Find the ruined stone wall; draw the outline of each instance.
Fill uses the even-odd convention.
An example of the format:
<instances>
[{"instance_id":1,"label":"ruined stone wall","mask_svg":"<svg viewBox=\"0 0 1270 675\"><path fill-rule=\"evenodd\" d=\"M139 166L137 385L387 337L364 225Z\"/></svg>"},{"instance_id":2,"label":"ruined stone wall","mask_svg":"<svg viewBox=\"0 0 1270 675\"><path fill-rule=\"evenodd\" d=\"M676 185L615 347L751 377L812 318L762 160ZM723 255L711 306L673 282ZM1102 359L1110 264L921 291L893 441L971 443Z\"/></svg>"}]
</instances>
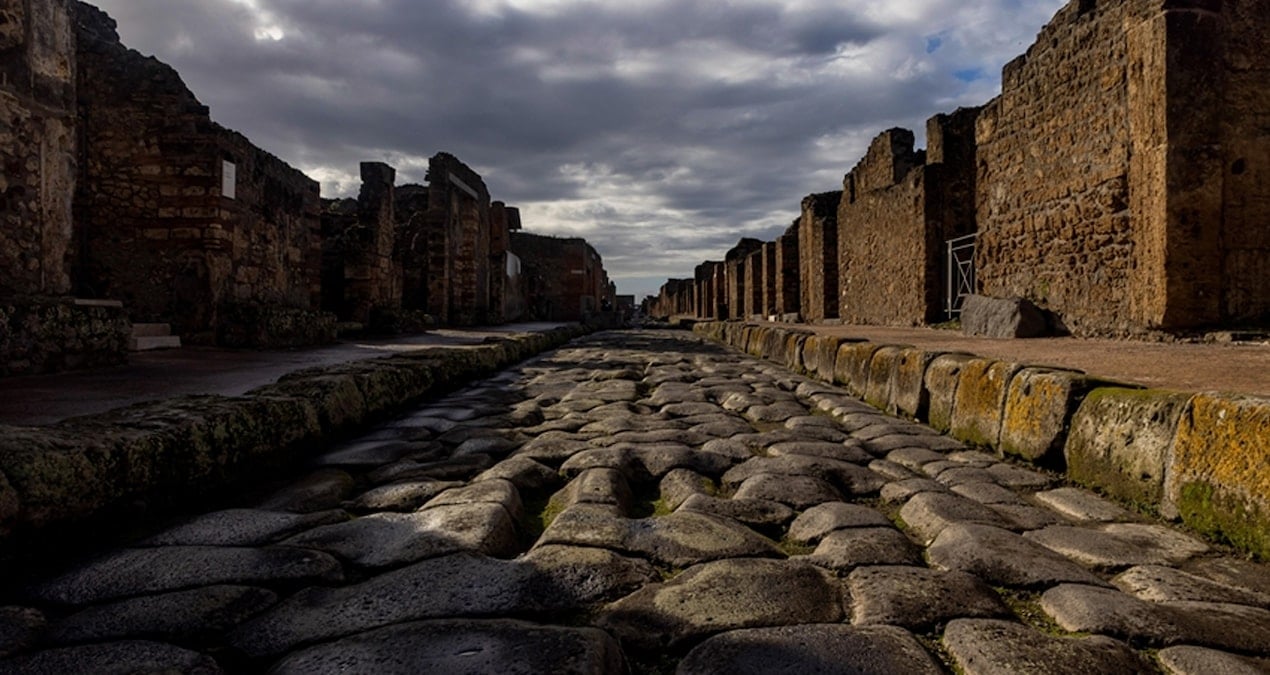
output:
<instances>
[{"instance_id":1,"label":"ruined stone wall","mask_svg":"<svg viewBox=\"0 0 1270 675\"><path fill-rule=\"evenodd\" d=\"M716 308L714 288L714 267L715 263L707 261L697 266L694 271L694 302L697 318L716 318Z\"/></svg>"},{"instance_id":2,"label":"ruined stone wall","mask_svg":"<svg viewBox=\"0 0 1270 675\"><path fill-rule=\"evenodd\" d=\"M760 254L761 282L761 292L762 296L759 311L765 318L776 313L776 296L778 285L778 242L766 242Z\"/></svg>"},{"instance_id":3,"label":"ruined stone wall","mask_svg":"<svg viewBox=\"0 0 1270 675\"><path fill-rule=\"evenodd\" d=\"M512 232L510 236L511 249L521 260L527 316L538 320L579 321L599 311L605 299L611 304L613 288L609 282L598 253L586 240L579 238L560 238L521 232Z\"/></svg>"},{"instance_id":4,"label":"ruined stone wall","mask_svg":"<svg viewBox=\"0 0 1270 675\"><path fill-rule=\"evenodd\" d=\"M912 131L894 128L876 137L864 159L844 178L844 191L838 210L841 293L840 317L849 324L920 325L943 320L942 294L945 285L943 241L974 230L974 140L975 109L966 109L951 116L940 115L928 121L929 152L915 151Z\"/></svg>"},{"instance_id":5,"label":"ruined stone wall","mask_svg":"<svg viewBox=\"0 0 1270 675\"><path fill-rule=\"evenodd\" d=\"M801 289L800 310L803 320L813 322L839 318L839 272L837 210L842 195L841 191L809 195L803 200L798 232Z\"/></svg>"},{"instance_id":6,"label":"ruined stone wall","mask_svg":"<svg viewBox=\"0 0 1270 675\"><path fill-rule=\"evenodd\" d=\"M426 249L428 258L427 271L426 310L445 324L462 326L489 322L491 318L490 305L490 195L480 175L448 153L439 153L430 160L427 178L429 188Z\"/></svg>"},{"instance_id":7,"label":"ruined stone wall","mask_svg":"<svg viewBox=\"0 0 1270 675\"><path fill-rule=\"evenodd\" d=\"M751 238L742 238L735 246L726 253L724 264L725 288L724 301L727 306L728 318L737 319L748 319L751 293L746 273L747 265L746 260L752 254L762 249L763 241Z\"/></svg>"},{"instance_id":8,"label":"ruined stone wall","mask_svg":"<svg viewBox=\"0 0 1270 675\"><path fill-rule=\"evenodd\" d=\"M403 274L396 252L397 228L395 213L395 169L385 164L364 161L360 167L362 185L357 199L327 201L322 213L323 307L336 313L341 320L372 324L380 313L395 314L400 310Z\"/></svg>"},{"instance_id":9,"label":"ruined stone wall","mask_svg":"<svg viewBox=\"0 0 1270 675\"><path fill-rule=\"evenodd\" d=\"M321 238L319 185L241 136L212 122L207 112L170 67L120 45L113 20L92 6L76 3L81 140L78 187L75 198L76 241L74 267L79 294L121 299L134 321L168 321L182 336L209 336L229 327L218 325L222 310L241 305L262 305L304 312L317 308L320 301Z\"/></svg>"},{"instance_id":10,"label":"ruined stone wall","mask_svg":"<svg viewBox=\"0 0 1270 675\"><path fill-rule=\"evenodd\" d=\"M742 264L744 271L744 309L743 317L747 319L763 313L763 296L764 282L762 274L762 249L750 254L743 259Z\"/></svg>"},{"instance_id":11,"label":"ruined stone wall","mask_svg":"<svg viewBox=\"0 0 1270 675\"><path fill-rule=\"evenodd\" d=\"M67 0L9 0L0 5L3 20L0 24L0 161L5 169L0 187L0 297L65 294L72 288L65 260L72 243L72 197L75 181L75 111L76 77L74 65L74 37Z\"/></svg>"},{"instance_id":12,"label":"ruined stone wall","mask_svg":"<svg viewBox=\"0 0 1270 675\"><path fill-rule=\"evenodd\" d=\"M799 230L800 220L796 220L777 241L777 280L775 313L779 315L796 315L801 313L801 288Z\"/></svg>"}]
</instances>

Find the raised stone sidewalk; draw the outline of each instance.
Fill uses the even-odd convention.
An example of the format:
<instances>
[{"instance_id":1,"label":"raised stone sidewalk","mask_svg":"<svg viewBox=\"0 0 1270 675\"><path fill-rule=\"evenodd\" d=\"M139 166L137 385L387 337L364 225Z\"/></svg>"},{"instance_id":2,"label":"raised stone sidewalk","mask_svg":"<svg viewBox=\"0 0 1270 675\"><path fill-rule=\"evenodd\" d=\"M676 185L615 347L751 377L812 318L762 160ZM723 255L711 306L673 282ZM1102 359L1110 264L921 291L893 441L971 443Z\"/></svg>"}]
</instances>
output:
<instances>
[{"instance_id":1,"label":"raised stone sidewalk","mask_svg":"<svg viewBox=\"0 0 1270 675\"><path fill-rule=\"evenodd\" d=\"M1270 672L1270 569L1066 483L1062 476L977 450L924 425L885 414L844 390L682 333L632 332L595 334L419 407L313 459L309 472L267 494L245 496L219 510L183 517L112 550L13 582L0 613L0 673L160 672L381 673L1261 673Z\"/></svg>"}]
</instances>

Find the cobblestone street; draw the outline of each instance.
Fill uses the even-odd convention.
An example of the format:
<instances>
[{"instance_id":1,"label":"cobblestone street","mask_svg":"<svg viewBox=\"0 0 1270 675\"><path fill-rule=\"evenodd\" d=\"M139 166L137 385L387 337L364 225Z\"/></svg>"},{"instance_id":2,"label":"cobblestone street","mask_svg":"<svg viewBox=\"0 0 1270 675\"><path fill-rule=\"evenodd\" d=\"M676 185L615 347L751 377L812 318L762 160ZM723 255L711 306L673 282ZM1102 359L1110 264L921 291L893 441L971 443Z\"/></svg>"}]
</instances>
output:
<instances>
[{"instance_id":1,"label":"cobblestone street","mask_svg":"<svg viewBox=\"0 0 1270 675\"><path fill-rule=\"evenodd\" d=\"M799 673L1141 673L1270 673L1270 570L1043 473L965 446L924 426L885 415L839 390L682 332L633 331L586 337L401 416L324 454L292 483L266 496L196 517L12 591L0 608L0 673Z\"/></svg>"}]
</instances>

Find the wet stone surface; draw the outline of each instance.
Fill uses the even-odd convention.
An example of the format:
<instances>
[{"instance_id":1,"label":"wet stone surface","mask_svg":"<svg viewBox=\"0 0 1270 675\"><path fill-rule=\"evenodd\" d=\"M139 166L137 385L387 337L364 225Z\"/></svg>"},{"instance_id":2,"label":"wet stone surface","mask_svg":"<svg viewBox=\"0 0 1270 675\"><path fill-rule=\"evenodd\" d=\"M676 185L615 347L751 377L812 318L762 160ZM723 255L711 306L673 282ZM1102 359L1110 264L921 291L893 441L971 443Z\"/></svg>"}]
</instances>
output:
<instances>
[{"instance_id":1,"label":"wet stone surface","mask_svg":"<svg viewBox=\"0 0 1270 675\"><path fill-rule=\"evenodd\" d=\"M1064 482L1061 477L1011 462L872 409L839 389L682 333L633 331L593 335L425 404L335 447L324 449L273 491L182 517L112 548L29 572L0 596L0 674L131 672L216 673L438 672L455 673L1064 673L1068 672L1257 673L1270 665L1270 570Z\"/></svg>"}]
</instances>

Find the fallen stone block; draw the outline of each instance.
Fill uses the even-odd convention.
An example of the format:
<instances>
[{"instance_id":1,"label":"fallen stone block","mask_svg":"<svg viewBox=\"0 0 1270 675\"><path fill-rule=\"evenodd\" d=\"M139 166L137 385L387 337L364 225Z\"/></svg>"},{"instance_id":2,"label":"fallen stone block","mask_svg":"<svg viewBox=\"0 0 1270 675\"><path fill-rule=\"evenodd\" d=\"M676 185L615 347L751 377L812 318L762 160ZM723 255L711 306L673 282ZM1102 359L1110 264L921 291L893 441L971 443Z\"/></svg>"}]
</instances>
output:
<instances>
[{"instance_id":1,"label":"fallen stone block","mask_svg":"<svg viewBox=\"0 0 1270 675\"><path fill-rule=\"evenodd\" d=\"M961 320L963 332L968 335L998 338L1021 338L1042 337L1050 334L1048 320L1044 312L1024 298L1013 298L1001 299L975 295L966 296L962 309Z\"/></svg>"}]
</instances>

